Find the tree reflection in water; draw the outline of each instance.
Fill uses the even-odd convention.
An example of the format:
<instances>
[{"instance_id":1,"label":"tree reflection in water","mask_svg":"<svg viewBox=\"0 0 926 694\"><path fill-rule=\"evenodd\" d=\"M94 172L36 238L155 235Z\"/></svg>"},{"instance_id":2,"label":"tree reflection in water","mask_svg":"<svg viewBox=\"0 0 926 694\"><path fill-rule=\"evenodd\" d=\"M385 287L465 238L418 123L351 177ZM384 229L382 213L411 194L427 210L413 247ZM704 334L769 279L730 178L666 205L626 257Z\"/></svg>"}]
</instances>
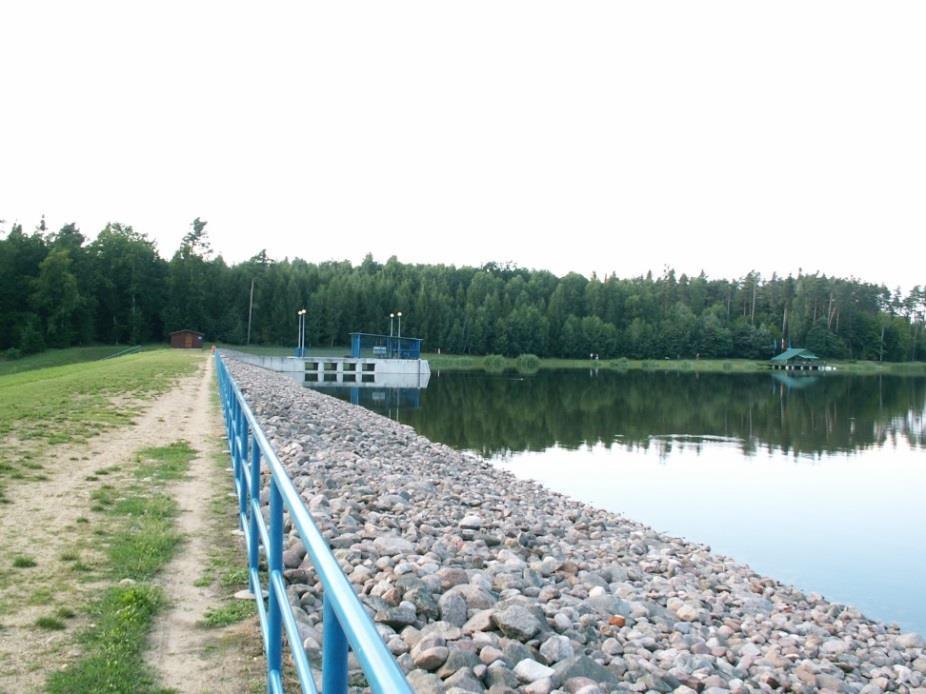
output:
<instances>
[{"instance_id":1,"label":"tree reflection in water","mask_svg":"<svg viewBox=\"0 0 926 694\"><path fill-rule=\"evenodd\" d=\"M917 377L824 375L811 377L757 374L699 374L682 372L610 371L589 372L569 370L493 375L482 372L448 372L433 375L428 388L421 395L421 408L398 410L398 418L431 439L492 458L522 451L541 451L555 445L569 449L596 444L648 449L652 447L699 447L703 441L716 438L739 441L746 456L764 447L801 457L860 450L902 439L914 447L926 447L926 379Z\"/></svg>"}]
</instances>

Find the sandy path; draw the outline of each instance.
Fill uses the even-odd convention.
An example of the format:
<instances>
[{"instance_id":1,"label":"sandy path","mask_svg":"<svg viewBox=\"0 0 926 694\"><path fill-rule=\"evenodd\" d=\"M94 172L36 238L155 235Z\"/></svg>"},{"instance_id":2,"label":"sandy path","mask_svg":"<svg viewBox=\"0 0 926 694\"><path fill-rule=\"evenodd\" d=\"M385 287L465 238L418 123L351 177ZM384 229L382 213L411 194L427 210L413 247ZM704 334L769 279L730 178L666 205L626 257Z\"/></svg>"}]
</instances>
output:
<instances>
[{"instance_id":1,"label":"sandy path","mask_svg":"<svg viewBox=\"0 0 926 694\"><path fill-rule=\"evenodd\" d=\"M186 539L185 545L160 575L159 580L170 600L170 606L155 622L146 659L161 675L161 684L181 692L226 692L241 691L240 669L228 660L238 658L240 654L226 652L224 657L215 657L217 633L197 626L210 604L215 604L215 590L210 587L197 587L193 584L200 577L209 558L210 529L208 504L220 484L222 490L231 489L229 477L223 477L210 457L224 448L218 444L223 431L221 418L210 402L213 366L210 359L208 369L195 396L195 404L186 423L189 433L183 436L198 453L185 480L170 489L180 508L178 527Z\"/></svg>"},{"instance_id":2,"label":"sandy path","mask_svg":"<svg viewBox=\"0 0 926 694\"><path fill-rule=\"evenodd\" d=\"M139 449L186 439L201 455L192 463L190 479L173 488L184 511L194 508L194 501L208 502L207 474L210 465L208 439L220 433L221 418L210 402L212 361L205 358L196 375L179 380L172 389L148 404L133 426L107 432L80 446L54 446L44 460L47 480L13 485L8 490L9 505L2 507L0 526L0 692L39 691L48 674L79 653L72 647L75 623L66 631L45 631L34 626L36 618L50 614L51 604L35 592L45 585L53 597L52 604L77 609L91 597L94 585L79 582L70 567L59 558L62 552L71 548L71 541L88 526L75 525L79 517L90 517L91 492L102 483L84 479L98 469L116 465L127 466ZM180 553L191 562L203 561L203 517L185 511L177 522L191 541ZM188 590L175 596L172 591L190 587L196 576L186 561L174 574L175 565L169 565L165 584L170 599L178 605L191 605ZM35 558L38 567L28 569L10 569L11 557L20 554ZM186 653L174 647L177 631L167 631L171 651L179 655L175 660L188 660ZM188 678L176 687L181 691L191 691ZM212 662L214 666L228 669L223 662ZM168 684L178 682L171 674Z\"/></svg>"}]
</instances>

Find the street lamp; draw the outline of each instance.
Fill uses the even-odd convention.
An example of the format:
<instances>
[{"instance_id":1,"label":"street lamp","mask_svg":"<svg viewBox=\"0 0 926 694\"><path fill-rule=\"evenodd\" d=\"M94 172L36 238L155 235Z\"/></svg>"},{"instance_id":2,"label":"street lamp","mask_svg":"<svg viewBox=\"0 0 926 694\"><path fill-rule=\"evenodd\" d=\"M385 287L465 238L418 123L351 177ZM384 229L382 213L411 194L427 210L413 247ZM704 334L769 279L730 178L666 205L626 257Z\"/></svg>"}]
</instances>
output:
<instances>
[{"instance_id":1,"label":"street lamp","mask_svg":"<svg viewBox=\"0 0 926 694\"><path fill-rule=\"evenodd\" d=\"M393 337L393 322L395 315L395 313L391 313L389 314L390 322L390 332L389 334L390 338Z\"/></svg>"},{"instance_id":2,"label":"street lamp","mask_svg":"<svg viewBox=\"0 0 926 694\"><path fill-rule=\"evenodd\" d=\"M303 357L305 352L305 326L307 310L304 308L297 312L299 325L298 343L297 354L299 357Z\"/></svg>"},{"instance_id":3,"label":"street lamp","mask_svg":"<svg viewBox=\"0 0 926 694\"><path fill-rule=\"evenodd\" d=\"M400 360L402 356L401 351L401 324L402 312L397 312L398 325L397 334L397 349L398 353L397 355Z\"/></svg>"}]
</instances>

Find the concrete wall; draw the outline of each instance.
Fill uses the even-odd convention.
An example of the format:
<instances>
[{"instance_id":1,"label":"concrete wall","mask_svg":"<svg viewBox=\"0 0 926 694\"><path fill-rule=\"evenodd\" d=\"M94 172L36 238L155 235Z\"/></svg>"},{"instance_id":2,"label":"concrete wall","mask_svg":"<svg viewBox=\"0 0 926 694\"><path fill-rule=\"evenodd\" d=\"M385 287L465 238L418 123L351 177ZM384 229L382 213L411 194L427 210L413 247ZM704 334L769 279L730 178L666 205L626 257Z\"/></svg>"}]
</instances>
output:
<instances>
[{"instance_id":1,"label":"concrete wall","mask_svg":"<svg viewBox=\"0 0 926 694\"><path fill-rule=\"evenodd\" d=\"M426 388L431 374L428 360L413 360L339 357L297 357L256 355L226 350L222 353L231 358L266 369L286 374L295 380L313 384L404 387Z\"/></svg>"}]
</instances>

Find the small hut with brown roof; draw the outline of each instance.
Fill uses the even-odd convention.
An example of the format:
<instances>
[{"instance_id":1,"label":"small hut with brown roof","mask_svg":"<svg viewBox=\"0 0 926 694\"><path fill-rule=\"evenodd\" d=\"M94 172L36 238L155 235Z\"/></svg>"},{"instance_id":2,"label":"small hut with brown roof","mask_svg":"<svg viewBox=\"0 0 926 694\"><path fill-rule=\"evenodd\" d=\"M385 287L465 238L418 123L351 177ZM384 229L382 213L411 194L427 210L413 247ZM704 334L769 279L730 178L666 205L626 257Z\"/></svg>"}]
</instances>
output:
<instances>
[{"instance_id":1,"label":"small hut with brown roof","mask_svg":"<svg viewBox=\"0 0 926 694\"><path fill-rule=\"evenodd\" d=\"M203 344L204 334L190 329L184 329L169 333L170 339L170 344L172 348L201 348Z\"/></svg>"}]
</instances>

